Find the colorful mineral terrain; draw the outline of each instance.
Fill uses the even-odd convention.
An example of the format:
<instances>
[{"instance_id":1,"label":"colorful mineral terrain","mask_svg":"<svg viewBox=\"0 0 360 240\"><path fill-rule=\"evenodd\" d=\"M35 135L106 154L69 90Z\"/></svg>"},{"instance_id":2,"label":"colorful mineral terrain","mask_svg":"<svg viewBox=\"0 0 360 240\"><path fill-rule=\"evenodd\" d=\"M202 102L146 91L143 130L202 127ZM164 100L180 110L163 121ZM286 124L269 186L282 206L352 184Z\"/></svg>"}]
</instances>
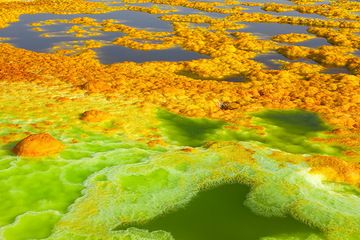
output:
<instances>
[{"instance_id":1,"label":"colorful mineral terrain","mask_svg":"<svg viewBox=\"0 0 360 240\"><path fill-rule=\"evenodd\" d=\"M360 236L360 2L344 0L246 0L201 0L0 0L0 240L47 239L54 240L358 240Z\"/></svg>"}]
</instances>

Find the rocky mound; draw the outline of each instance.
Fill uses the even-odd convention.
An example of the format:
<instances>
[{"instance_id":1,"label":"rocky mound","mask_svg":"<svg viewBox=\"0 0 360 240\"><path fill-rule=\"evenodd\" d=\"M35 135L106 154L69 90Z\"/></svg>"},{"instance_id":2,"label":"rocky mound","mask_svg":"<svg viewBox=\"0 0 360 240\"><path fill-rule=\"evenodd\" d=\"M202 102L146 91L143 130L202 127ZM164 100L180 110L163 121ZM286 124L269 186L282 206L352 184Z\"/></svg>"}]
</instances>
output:
<instances>
[{"instance_id":1,"label":"rocky mound","mask_svg":"<svg viewBox=\"0 0 360 240\"><path fill-rule=\"evenodd\" d=\"M96 110L88 110L90 111L86 111L81 115L80 119L84 121L91 122L101 122L107 120L110 116L110 114L102 111Z\"/></svg>"},{"instance_id":2,"label":"rocky mound","mask_svg":"<svg viewBox=\"0 0 360 240\"><path fill-rule=\"evenodd\" d=\"M33 157L48 156L53 155L58 153L63 149L64 145L59 141L52 137L50 134L46 133L43 133L39 134L34 134L27 137L22 140L13 148L13 152L17 155L20 156Z\"/></svg>"}]
</instances>

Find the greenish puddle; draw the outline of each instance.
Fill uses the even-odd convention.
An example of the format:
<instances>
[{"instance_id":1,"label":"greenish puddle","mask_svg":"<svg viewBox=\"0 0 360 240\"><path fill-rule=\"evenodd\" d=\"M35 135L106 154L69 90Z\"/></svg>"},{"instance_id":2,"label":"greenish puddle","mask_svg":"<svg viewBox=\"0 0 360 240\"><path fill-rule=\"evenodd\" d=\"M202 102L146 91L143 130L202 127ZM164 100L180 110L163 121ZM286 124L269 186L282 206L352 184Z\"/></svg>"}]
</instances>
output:
<instances>
[{"instance_id":1,"label":"greenish puddle","mask_svg":"<svg viewBox=\"0 0 360 240\"><path fill-rule=\"evenodd\" d=\"M183 117L160 109L158 116L161 122L160 128L165 136L171 141L183 146L199 147L210 141L254 141L267 146L291 153L301 154L316 153L334 155L339 155L342 149L340 147L328 145L320 142L311 141L311 138L318 137L326 137L322 133L331 129L317 114L311 112L300 110L268 110L253 115L253 124L264 128L265 134L260 136L255 130L242 128L240 131L229 130L222 127L229 125L224 122L205 119Z\"/></svg>"},{"instance_id":2,"label":"greenish puddle","mask_svg":"<svg viewBox=\"0 0 360 240\"><path fill-rule=\"evenodd\" d=\"M276 217L263 217L255 214L243 204L250 189L247 186L238 184L226 184L210 190L199 193L187 206L154 219L144 224L137 224L131 226L152 231L163 230L171 233L176 240L188 240L237 239L242 239L251 240L272 235L287 234L306 235L317 232L317 231L289 217L284 218ZM116 230L125 229L130 226L121 226Z\"/></svg>"},{"instance_id":3,"label":"greenish puddle","mask_svg":"<svg viewBox=\"0 0 360 240\"><path fill-rule=\"evenodd\" d=\"M158 111L158 116L162 123L161 127L165 135L172 141L176 142L181 145L185 145L193 147L201 146L203 144L213 135L215 134L217 130L221 129L225 124L224 122L211 120L207 119L203 119L189 118L178 115L162 110Z\"/></svg>"},{"instance_id":4,"label":"greenish puddle","mask_svg":"<svg viewBox=\"0 0 360 240\"><path fill-rule=\"evenodd\" d=\"M261 113L255 114L255 116L260 118L265 123L277 127L282 130L286 130L287 134L298 135L304 135L306 136L313 135L318 132L330 130L330 127L326 125L320 117L316 114L311 112L299 110L288 110L284 111L276 110L271 110Z\"/></svg>"},{"instance_id":5,"label":"greenish puddle","mask_svg":"<svg viewBox=\"0 0 360 240\"><path fill-rule=\"evenodd\" d=\"M334 146L323 143L311 141L311 138L317 137L324 138L328 137L322 133L331 129L316 113L300 110L268 110L254 115L255 119L254 124L265 128L266 135L261 137L260 142L261 142L273 148L292 153L299 154L309 154L314 153L318 154L339 155L342 149L338 146Z\"/></svg>"}]
</instances>

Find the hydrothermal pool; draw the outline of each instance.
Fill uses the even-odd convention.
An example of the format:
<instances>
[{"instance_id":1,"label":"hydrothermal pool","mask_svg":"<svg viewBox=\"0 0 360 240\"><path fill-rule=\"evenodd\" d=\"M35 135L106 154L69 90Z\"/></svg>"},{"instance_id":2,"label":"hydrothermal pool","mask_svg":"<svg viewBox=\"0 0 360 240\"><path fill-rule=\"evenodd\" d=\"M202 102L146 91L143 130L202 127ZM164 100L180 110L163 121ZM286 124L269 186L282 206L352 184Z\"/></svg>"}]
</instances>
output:
<instances>
[{"instance_id":1,"label":"hydrothermal pool","mask_svg":"<svg viewBox=\"0 0 360 240\"><path fill-rule=\"evenodd\" d=\"M359 112L360 108L359 68L359 3L354 1L230 1L142 0L124 1L46 0L20 1L0 0L0 209L0 239L10 240L31 239L171 239L183 240L202 239L258 239L266 240L285 239L359 239L360 219Z\"/></svg>"}]
</instances>

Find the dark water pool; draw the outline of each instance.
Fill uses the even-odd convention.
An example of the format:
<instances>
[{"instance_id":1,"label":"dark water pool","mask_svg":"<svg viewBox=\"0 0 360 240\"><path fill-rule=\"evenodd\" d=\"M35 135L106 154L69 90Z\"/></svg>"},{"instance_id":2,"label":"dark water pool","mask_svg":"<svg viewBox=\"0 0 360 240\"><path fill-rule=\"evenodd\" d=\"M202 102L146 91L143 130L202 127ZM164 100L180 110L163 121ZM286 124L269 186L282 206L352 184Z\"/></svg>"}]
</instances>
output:
<instances>
[{"instance_id":1,"label":"dark water pool","mask_svg":"<svg viewBox=\"0 0 360 240\"><path fill-rule=\"evenodd\" d=\"M100 21L108 19L115 19L128 26L155 32L159 31L166 32L173 32L173 27L171 23L160 19L161 14L151 14L133 11L114 11L103 14L73 14L69 15L41 14L25 15L21 16L20 21L12 24L8 27L0 30L0 37L10 38L9 42L20 48L26 49L39 52L49 52L53 46L76 41L91 40L100 40L109 43L119 37L124 36L124 34L119 32L103 32L101 35L81 38L76 38L65 33L73 24L60 24L44 26L45 32L37 32L32 30L31 23L53 19L70 19L78 17L89 17L94 18ZM105 64L128 61L140 62L155 61L185 61L204 58L208 58L208 56L185 50L180 47L175 47L171 49L146 51L136 50L125 47L109 44L105 46L94 50L97 52L99 60ZM269 39L273 36L278 34L295 33L307 33L307 26L303 26L287 24L265 23L245 23L247 27L237 31L253 33L263 39ZM157 5L163 9L174 9L178 11L168 14L202 14L217 18L222 18L228 16L225 14L203 12L199 10L189 8L168 6L161 4ZM279 54L271 53L270 54L260 55L254 60L264 63L269 69L278 69L280 65L271 60L289 60ZM312 47L319 47L325 45L331 45L323 38L317 38L294 44L293 45ZM245 81L240 76L236 76L225 80L238 82ZM156 4L148 3L139 4L138 3L129 5L150 7ZM265 12L258 7L251 7L249 11L256 12ZM291 2L281 0L272 2L291 4ZM124 5L123 1L118 1L111 4ZM40 37L43 33L50 34L48 38ZM291 16L301 15L303 14L291 12ZM193 24L195 26L208 27L205 25ZM330 69L328 73L332 73L335 71ZM268 1L256 1L251 2L266 2Z\"/></svg>"}]
</instances>

